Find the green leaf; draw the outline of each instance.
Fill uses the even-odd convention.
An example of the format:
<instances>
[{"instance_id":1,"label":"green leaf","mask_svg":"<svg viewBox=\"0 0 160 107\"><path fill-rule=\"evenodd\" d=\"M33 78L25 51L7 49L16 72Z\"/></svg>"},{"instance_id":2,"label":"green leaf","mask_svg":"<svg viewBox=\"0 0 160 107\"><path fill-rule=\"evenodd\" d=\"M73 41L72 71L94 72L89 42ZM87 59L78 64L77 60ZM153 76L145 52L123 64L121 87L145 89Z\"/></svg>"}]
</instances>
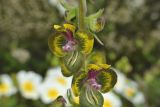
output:
<instances>
[{"instance_id":1,"label":"green leaf","mask_svg":"<svg viewBox=\"0 0 160 107\"><path fill-rule=\"evenodd\" d=\"M90 87L86 87L88 86L85 87L85 85L81 90L80 93L80 107L102 107L104 102L103 96L102 95L99 91L95 90Z\"/></svg>"}]
</instances>

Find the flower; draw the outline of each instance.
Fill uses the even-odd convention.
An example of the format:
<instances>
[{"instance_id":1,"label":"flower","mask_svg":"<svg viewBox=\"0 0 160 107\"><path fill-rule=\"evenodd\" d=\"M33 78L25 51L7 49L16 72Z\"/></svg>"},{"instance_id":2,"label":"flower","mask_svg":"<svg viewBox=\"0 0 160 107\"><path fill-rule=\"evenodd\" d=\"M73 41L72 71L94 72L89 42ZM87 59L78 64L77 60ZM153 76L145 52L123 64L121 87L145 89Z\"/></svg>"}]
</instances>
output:
<instances>
[{"instance_id":1,"label":"flower","mask_svg":"<svg viewBox=\"0 0 160 107\"><path fill-rule=\"evenodd\" d=\"M89 64L87 68L88 68L88 72L81 72L77 74L77 75L73 77L72 86L72 90L75 95L75 96L79 96L80 93L79 93L81 89L84 85L87 85L85 86L94 90L98 90L102 92L102 93L106 93L107 92L111 89L113 88L116 83L117 79L117 76L115 72L111 69L109 69L110 67L110 65L104 64L97 64L99 65L93 64Z\"/></svg>"},{"instance_id":2,"label":"flower","mask_svg":"<svg viewBox=\"0 0 160 107\"><path fill-rule=\"evenodd\" d=\"M138 90L138 85L135 81L129 80L128 79L126 86L124 87L124 91L122 93L123 96L135 105L137 105L144 104L145 100L144 96L142 92Z\"/></svg>"},{"instance_id":3,"label":"flower","mask_svg":"<svg viewBox=\"0 0 160 107\"><path fill-rule=\"evenodd\" d=\"M116 72L118 76L116 77L118 77L117 82L114 88L114 90L118 93L120 93L124 91L124 88L126 84L127 79L124 74L119 71L118 70L113 68Z\"/></svg>"},{"instance_id":4,"label":"flower","mask_svg":"<svg viewBox=\"0 0 160 107\"><path fill-rule=\"evenodd\" d=\"M113 92L108 92L110 93L103 94L104 100L104 102L103 107L122 107L122 103L119 97L114 94Z\"/></svg>"},{"instance_id":5,"label":"flower","mask_svg":"<svg viewBox=\"0 0 160 107\"><path fill-rule=\"evenodd\" d=\"M16 48L11 50L11 54L15 59L21 63L23 63L27 62L30 58L30 54L28 50L21 48Z\"/></svg>"},{"instance_id":6,"label":"flower","mask_svg":"<svg viewBox=\"0 0 160 107\"><path fill-rule=\"evenodd\" d=\"M117 93L121 95L125 98L129 100L131 102L136 105L142 104L146 101L145 100L143 93L138 89L138 84L134 81L127 78L124 74L119 71L115 69L114 69L116 72L118 76L118 80L116 84L114 89Z\"/></svg>"},{"instance_id":7,"label":"flower","mask_svg":"<svg viewBox=\"0 0 160 107\"><path fill-rule=\"evenodd\" d=\"M94 38L93 38L92 34L89 33L85 31L76 31L76 27L74 25L70 24L63 24L63 26L55 25L53 26L55 30L55 33L51 36L49 38L48 43L49 47L52 52L53 53L57 56L61 58L61 64L62 72L64 76L70 76L79 70L83 64L83 55L86 55L90 53L93 47Z\"/></svg>"},{"instance_id":8,"label":"flower","mask_svg":"<svg viewBox=\"0 0 160 107\"><path fill-rule=\"evenodd\" d=\"M122 102L119 97L112 92L107 93L103 94L102 93L104 100L103 107L122 107ZM73 97L74 103L79 104L79 97Z\"/></svg>"},{"instance_id":9,"label":"flower","mask_svg":"<svg viewBox=\"0 0 160 107\"><path fill-rule=\"evenodd\" d=\"M37 100L39 97L39 87L41 83L42 77L36 73L32 71L29 71L27 72L23 70L22 70L18 72L17 77L18 82L20 91L23 97L27 98L25 99L30 99Z\"/></svg>"},{"instance_id":10,"label":"flower","mask_svg":"<svg viewBox=\"0 0 160 107\"><path fill-rule=\"evenodd\" d=\"M57 68L52 68L47 71L47 75L45 79L40 88L40 92L41 100L44 102L42 103L48 104L55 100L58 96L62 95L65 96L66 94L67 89L70 88L71 84L71 77L67 77L69 78L63 76L60 71L61 71L60 67L55 67Z\"/></svg>"},{"instance_id":11,"label":"flower","mask_svg":"<svg viewBox=\"0 0 160 107\"><path fill-rule=\"evenodd\" d=\"M6 74L2 74L1 76L0 74L0 97L3 96L10 96L16 93L17 90L16 90L15 86L14 86L12 81L10 77Z\"/></svg>"}]
</instances>

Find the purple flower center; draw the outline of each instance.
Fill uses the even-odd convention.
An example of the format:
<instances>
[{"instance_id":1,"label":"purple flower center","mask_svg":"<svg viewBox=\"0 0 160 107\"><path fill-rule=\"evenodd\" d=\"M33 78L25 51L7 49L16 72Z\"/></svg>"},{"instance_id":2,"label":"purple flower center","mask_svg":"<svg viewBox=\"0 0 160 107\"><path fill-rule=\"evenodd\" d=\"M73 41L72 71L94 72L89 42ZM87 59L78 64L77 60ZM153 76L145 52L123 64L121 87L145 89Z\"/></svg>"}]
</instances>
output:
<instances>
[{"instance_id":1,"label":"purple flower center","mask_svg":"<svg viewBox=\"0 0 160 107\"><path fill-rule=\"evenodd\" d=\"M88 82L90 86L96 90L100 90L101 89L101 85L97 83L96 79L94 78L90 79L88 79Z\"/></svg>"},{"instance_id":2,"label":"purple flower center","mask_svg":"<svg viewBox=\"0 0 160 107\"><path fill-rule=\"evenodd\" d=\"M88 79L87 80L90 86L92 87L96 90L97 90L101 89L101 85L97 82L96 78L97 76L102 70L97 71L93 70L90 70L88 73Z\"/></svg>"},{"instance_id":3,"label":"purple flower center","mask_svg":"<svg viewBox=\"0 0 160 107\"><path fill-rule=\"evenodd\" d=\"M64 34L64 35L66 38L67 42L62 48L63 50L67 52L72 51L75 49L75 45L76 43L73 37L73 33L69 30L67 30Z\"/></svg>"}]
</instances>

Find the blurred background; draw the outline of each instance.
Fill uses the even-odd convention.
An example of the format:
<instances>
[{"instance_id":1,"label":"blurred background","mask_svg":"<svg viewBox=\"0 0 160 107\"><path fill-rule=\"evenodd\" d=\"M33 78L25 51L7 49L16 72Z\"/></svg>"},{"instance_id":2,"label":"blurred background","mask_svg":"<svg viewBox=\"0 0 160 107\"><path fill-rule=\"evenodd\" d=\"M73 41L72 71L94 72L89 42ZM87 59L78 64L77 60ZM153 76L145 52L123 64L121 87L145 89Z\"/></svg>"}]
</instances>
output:
<instances>
[{"instance_id":1,"label":"blurred background","mask_svg":"<svg viewBox=\"0 0 160 107\"><path fill-rule=\"evenodd\" d=\"M115 68L125 75L125 77L136 82L140 88L139 90L143 93L145 99L145 103L136 107L160 107L160 101L159 103L160 93L160 0L94 0L93 4L91 3L88 4L88 15L99 10L97 9L104 8L104 16L106 23L104 30L98 34L100 38L103 42L105 46L101 46L98 42L95 42L94 50L95 49L101 50L105 51L107 63L111 64ZM20 70L24 70L28 71L31 70L43 77L45 76L46 72L49 68L54 67L58 65L58 60L50 51L47 43L49 35L53 32L50 25L57 24L61 24L65 22L63 17L64 9L59 5L58 0L0 0L0 75L6 74L14 78L14 74L18 73ZM6 102L2 101L3 97L0 96L0 107L48 107L39 100L30 100L24 98L18 94L8 97ZM117 93L116 93L120 98L122 102L122 107L133 107L137 105L135 105L127 99ZM74 3L76 0L68 0L68 2Z\"/></svg>"}]
</instances>

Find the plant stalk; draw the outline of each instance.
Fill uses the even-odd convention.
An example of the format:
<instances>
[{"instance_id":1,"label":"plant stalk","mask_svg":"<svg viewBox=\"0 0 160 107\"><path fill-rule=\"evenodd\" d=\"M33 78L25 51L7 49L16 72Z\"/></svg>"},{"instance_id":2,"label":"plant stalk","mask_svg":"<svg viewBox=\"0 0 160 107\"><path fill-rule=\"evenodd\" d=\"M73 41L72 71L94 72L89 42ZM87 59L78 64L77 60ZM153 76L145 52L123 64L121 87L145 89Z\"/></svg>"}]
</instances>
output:
<instances>
[{"instance_id":1,"label":"plant stalk","mask_svg":"<svg viewBox=\"0 0 160 107\"><path fill-rule=\"evenodd\" d=\"M79 7L78 14L78 26L80 30L84 30L85 28L85 21L84 21L86 14L87 10L86 5L86 0L78 0L79 5L78 3Z\"/></svg>"}]
</instances>

